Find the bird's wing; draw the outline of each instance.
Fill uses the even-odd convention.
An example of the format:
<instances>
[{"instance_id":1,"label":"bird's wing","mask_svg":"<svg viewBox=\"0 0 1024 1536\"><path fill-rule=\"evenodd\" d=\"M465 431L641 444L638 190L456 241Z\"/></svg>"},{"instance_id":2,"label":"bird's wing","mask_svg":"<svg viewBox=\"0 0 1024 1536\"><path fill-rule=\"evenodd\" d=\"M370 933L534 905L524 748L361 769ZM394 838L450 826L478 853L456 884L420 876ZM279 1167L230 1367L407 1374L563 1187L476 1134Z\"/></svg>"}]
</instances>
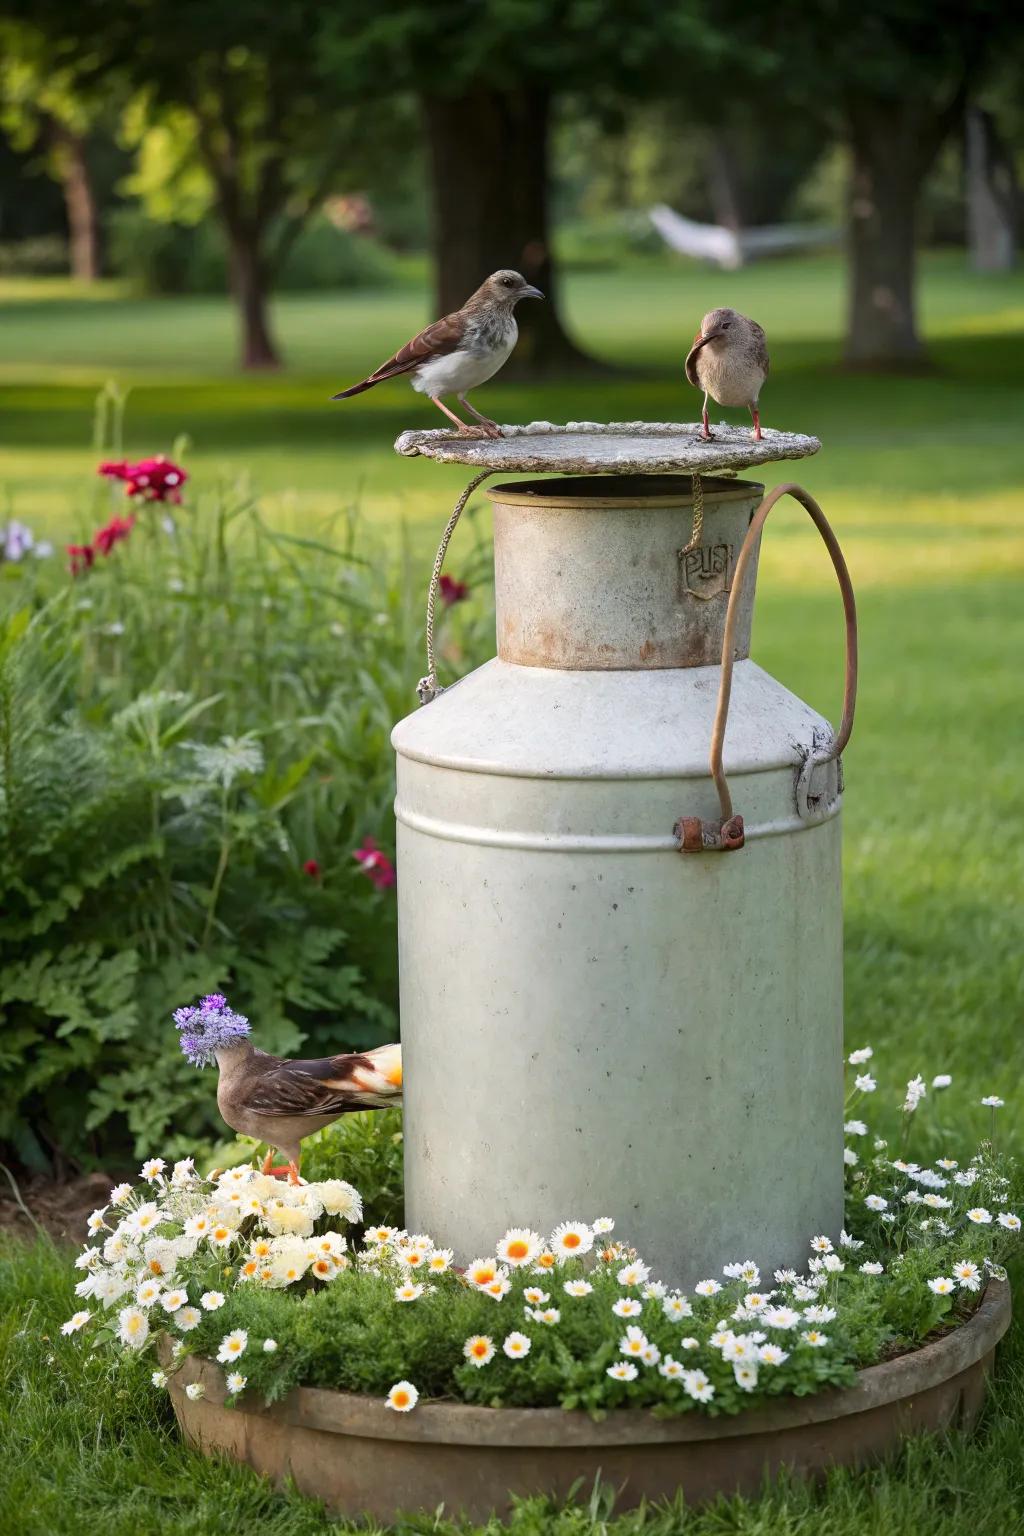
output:
<instances>
[{"instance_id":1,"label":"bird's wing","mask_svg":"<svg viewBox=\"0 0 1024 1536\"><path fill-rule=\"evenodd\" d=\"M433 358L449 354L457 349L465 335L466 317L462 311L456 311L432 323L414 337L363 381L333 398L341 398L361 392L378 383L410 371Z\"/></svg>"},{"instance_id":2,"label":"bird's wing","mask_svg":"<svg viewBox=\"0 0 1024 1536\"><path fill-rule=\"evenodd\" d=\"M763 370L766 379L768 375L770 363L765 330L757 322L751 321L750 323L754 338L756 359L758 364Z\"/></svg>"},{"instance_id":3,"label":"bird's wing","mask_svg":"<svg viewBox=\"0 0 1024 1536\"><path fill-rule=\"evenodd\" d=\"M288 1060L266 1055L255 1055L246 1083L232 1096L252 1114L271 1116L322 1116L339 1115L347 1111L382 1106L401 1098L401 1059L399 1046L389 1046L365 1053L347 1054L308 1060Z\"/></svg>"},{"instance_id":4,"label":"bird's wing","mask_svg":"<svg viewBox=\"0 0 1024 1536\"><path fill-rule=\"evenodd\" d=\"M685 377L696 388L701 388L696 370L696 359L700 350L696 344L702 338L699 330L694 338L694 342L686 358L685 365Z\"/></svg>"}]
</instances>

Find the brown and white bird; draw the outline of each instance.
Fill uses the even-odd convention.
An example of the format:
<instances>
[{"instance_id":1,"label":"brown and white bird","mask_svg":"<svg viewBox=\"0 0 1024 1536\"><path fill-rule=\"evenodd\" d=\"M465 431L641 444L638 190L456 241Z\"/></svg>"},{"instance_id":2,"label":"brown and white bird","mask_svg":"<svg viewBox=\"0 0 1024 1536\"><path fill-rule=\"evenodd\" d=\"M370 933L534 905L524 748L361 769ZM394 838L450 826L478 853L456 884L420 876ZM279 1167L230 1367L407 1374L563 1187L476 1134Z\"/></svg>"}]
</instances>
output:
<instances>
[{"instance_id":1,"label":"brown and white bird","mask_svg":"<svg viewBox=\"0 0 1024 1536\"><path fill-rule=\"evenodd\" d=\"M219 1070L217 1101L222 1118L232 1129L280 1151L288 1161L285 1167L272 1167L272 1151L266 1155L261 1171L286 1176L291 1183L298 1183L302 1139L351 1111L396 1105L402 1098L401 1048L396 1044L357 1053L314 1059L284 1059L262 1051L251 1045L249 1020L230 1009L222 994L210 994L196 1007L179 1008L174 1015L183 1053L197 1067L216 1059Z\"/></svg>"},{"instance_id":2,"label":"brown and white bird","mask_svg":"<svg viewBox=\"0 0 1024 1536\"><path fill-rule=\"evenodd\" d=\"M468 391L486 382L503 366L519 339L514 310L521 298L544 298L543 294L514 270L502 269L492 274L460 309L430 324L364 380L332 397L336 400L354 396L388 379L410 373L413 389L428 396L465 435L501 437L499 425L476 410L467 397ZM444 403L442 396L453 396L478 419L478 427L464 422Z\"/></svg>"},{"instance_id":3,"label":"brown and white bird","mask_svg":"<svg viewBox=\"0 0 1024 1536\"><path fill-rule=\"evenodd\" d=\"M746 406L752 415L754 440L762 437L758 404L760 391L769 374L769 358L764 330L758 323L731 308L716 308L705 315L685 362L686 378L692 385L705 391L702 412L702 439L709 440L708 396L722 406Z\"/></svg>"}]
</instances>

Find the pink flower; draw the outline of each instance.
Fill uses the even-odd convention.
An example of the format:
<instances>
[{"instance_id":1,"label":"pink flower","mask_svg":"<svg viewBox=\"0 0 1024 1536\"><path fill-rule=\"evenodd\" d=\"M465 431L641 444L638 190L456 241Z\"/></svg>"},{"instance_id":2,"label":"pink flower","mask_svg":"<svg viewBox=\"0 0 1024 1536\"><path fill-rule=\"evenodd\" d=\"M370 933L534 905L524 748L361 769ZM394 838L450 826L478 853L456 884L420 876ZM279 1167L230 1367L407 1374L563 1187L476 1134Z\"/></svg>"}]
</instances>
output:
<instances>
[{"instance_id":1,"label":"pink flower","mask_svg":"<svg viewBox=\"0 0 1024 1536\"><path fill-rule=\"evenodd\" d=\"M133 465L126 461L101 463L97 471L102 475L124 481L127 497L140 496L147 500L165 502L180 503L182 486L188 477L185 471L160 455L140 461Z\"/></svg>"},{"instance_id":2,"label":"pink flower","mask_svg":"<svg viewBox=\"0 0 1024 1536\"><path fill-rule=\"evenodd\" d=\"M390 859L380 850L372 837L367 837L359 849L355 850L353 856L360 865L364 874L370 879L377 889L382 890L394 886L396 882L396 875L394 866Z\"/></svg>"},{"instance_id":3,"label":"pink flower","mask_svg":"<svg viewBox=\"0 0 1024 1536\"><path fill-rule=\"evenodd\" d=\"M467 583L455 580L447 574L440 576L439 589L444 604L449 607L468 598L470 589Z\"/></svg>"},{"instance_id":4,"label":"pink flower","mask_svg":"<svg viewBox=\"0 0 1024 1536\"><path fill-rule=\"evenodd\" d=\"M70 560L69 568L72 575L77 576L92 567L95 557L95 550L91 544L85 545L70 545L66 547Z\"/></svg>"},{"instance_id":5,"label":"pink flower","mask_svg":"<svg viewBox=\"0 0 1024 1536\"><path fill-rule=\"evenodd\" d=\"M130 515L126 518L114 517L94 535L93 544L94 553L108 556L116 543L128 538L135 524L135 515Z\"/></svg>"}]
</instances>

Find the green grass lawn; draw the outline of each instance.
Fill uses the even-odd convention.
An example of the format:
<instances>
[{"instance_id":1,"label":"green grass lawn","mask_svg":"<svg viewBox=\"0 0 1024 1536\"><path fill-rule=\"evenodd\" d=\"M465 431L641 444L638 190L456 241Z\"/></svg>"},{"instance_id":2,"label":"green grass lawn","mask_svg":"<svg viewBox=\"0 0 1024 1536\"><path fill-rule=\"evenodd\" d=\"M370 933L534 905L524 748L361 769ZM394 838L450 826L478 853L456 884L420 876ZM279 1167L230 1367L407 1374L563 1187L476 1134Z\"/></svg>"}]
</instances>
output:
<instances>
[{"instance_id":1,"label":"green grass lawn","mask_svg":"<svg viewBox=\"0 0 1024 1536\"><path fill-rule=\"evenodd\" d=\"M863 681L857 725L846 759L846 1008L849 1045L874 1044L883 1080L951 1071L955 1085L929 1111L949 1125L954 1157L987 1131L980 1095L1003 1093L999 1135L1019 1152L1024 1142L1020 1095L1024 933L1024 723L1019 661L1024 652L1024 431L1024 277L980 279L946 255L923 262L923 310L935 371L915 379L845 377L837 368L842 309L839 268L828 258L720 275L662 265L569 278L566 303L573 330L595 353L630 368L620 376L557 384L494 383L479 400L502 419L694 418L698 399L681 380L681 358L703 310L730 301L767 325L774 369L762 403L767 424L816 432L825 445L819 458L792 468L833 518L859 589ZM277 315L290 370L270 379L232 373L233 323L224 303L186 300L158 304L23 283L0 288L0 481L17 515L60 538L92 513L91 398L108 376L133 387L126 446L131 453L166 450L181 430L193 441L188 460L198 479L249 471L274 520L309 531L330 511L352 503L386 529L408 520L428 545L465 478L464 472L394 457L390 443L401 428L432 424L433 411L400 382L335 406L326 397L379 361L426 317L417 291L281 300ZM182 1449L143 1377L84 1366L54 1332L69 1311L70 1277L45 1250L28 1259L16 1249L0 1274L6 1427L0 1533L254 1532L299 1536L332 1528L308 1502L276 1495L242 1469L212 1466ZM823 1493L785 1488L703 1514L625 1518L615 1531L756 1536L943 1536L1024 1532L1020 1441L1024 1435L1024 1328L1014 1327L981 1433L967 1440L915 1442L884 1470L834 1476ZM841 687L841 623L827 559L800 513L778 511L765 537L755 642L756 659L835 719ZM521 1533L603 1532L604 1510L554 1515L530 1504L516 1518ZM891 1126L896 1103L871 1106ZM786 465L766 473L769 484L790 476Z\"/></svg>"}]
</instances>

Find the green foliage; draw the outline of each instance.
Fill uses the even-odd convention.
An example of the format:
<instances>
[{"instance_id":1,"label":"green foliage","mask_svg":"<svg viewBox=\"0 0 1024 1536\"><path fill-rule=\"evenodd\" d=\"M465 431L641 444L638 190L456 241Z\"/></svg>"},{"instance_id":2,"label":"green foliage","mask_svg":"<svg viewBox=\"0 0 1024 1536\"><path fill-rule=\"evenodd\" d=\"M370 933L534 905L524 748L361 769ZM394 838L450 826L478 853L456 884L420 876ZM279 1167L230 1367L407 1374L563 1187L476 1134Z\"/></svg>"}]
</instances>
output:
<instances>
[{"instance_id":1,"label":"green foliage","mask_svg":"<svg viewBox=\"0 0 1024 1536\"><path fill-rule=\"evenodd\" d=\"M213 1076L198 1073L181 1058L169 1012L207 990L227 990L266 1050L317 1054L378 1044L396 1036L394 894L374 890L351 855L368 834L390 846L393 787L388 738L421 669L420 602L407 568L358 549L353 518L336 544L272 533L242 486L221 486L176 509L144 504L131 536L74 581L53 560L8 567L0 598L0 1133L31 1166L43 1166L52 1153L116 1163L160 1144L191 1152L218 1128ZM479 603L448 627L478 650L485 631ZM96 506L124 512L122 493L98 486Z\"/></svg>"},{"instance_id":2,"label":"green foliage","mask_svg":"<svg viewBox=\"0 0 1024 1536\"><path fill-rule=\"evenodd\" d=\"M229 286L227 246L221 229L209 218L192 225L157 221L136 205L117 209L108 221L110 267L113 272L129 281L135 291L147 294L221 293ZM386 251L372 240L335 227L325 216L305 224L288 251L275 286L281 291L338 290L385 285L392 280L393 267Z\"/></svg>"}]
</instances>

